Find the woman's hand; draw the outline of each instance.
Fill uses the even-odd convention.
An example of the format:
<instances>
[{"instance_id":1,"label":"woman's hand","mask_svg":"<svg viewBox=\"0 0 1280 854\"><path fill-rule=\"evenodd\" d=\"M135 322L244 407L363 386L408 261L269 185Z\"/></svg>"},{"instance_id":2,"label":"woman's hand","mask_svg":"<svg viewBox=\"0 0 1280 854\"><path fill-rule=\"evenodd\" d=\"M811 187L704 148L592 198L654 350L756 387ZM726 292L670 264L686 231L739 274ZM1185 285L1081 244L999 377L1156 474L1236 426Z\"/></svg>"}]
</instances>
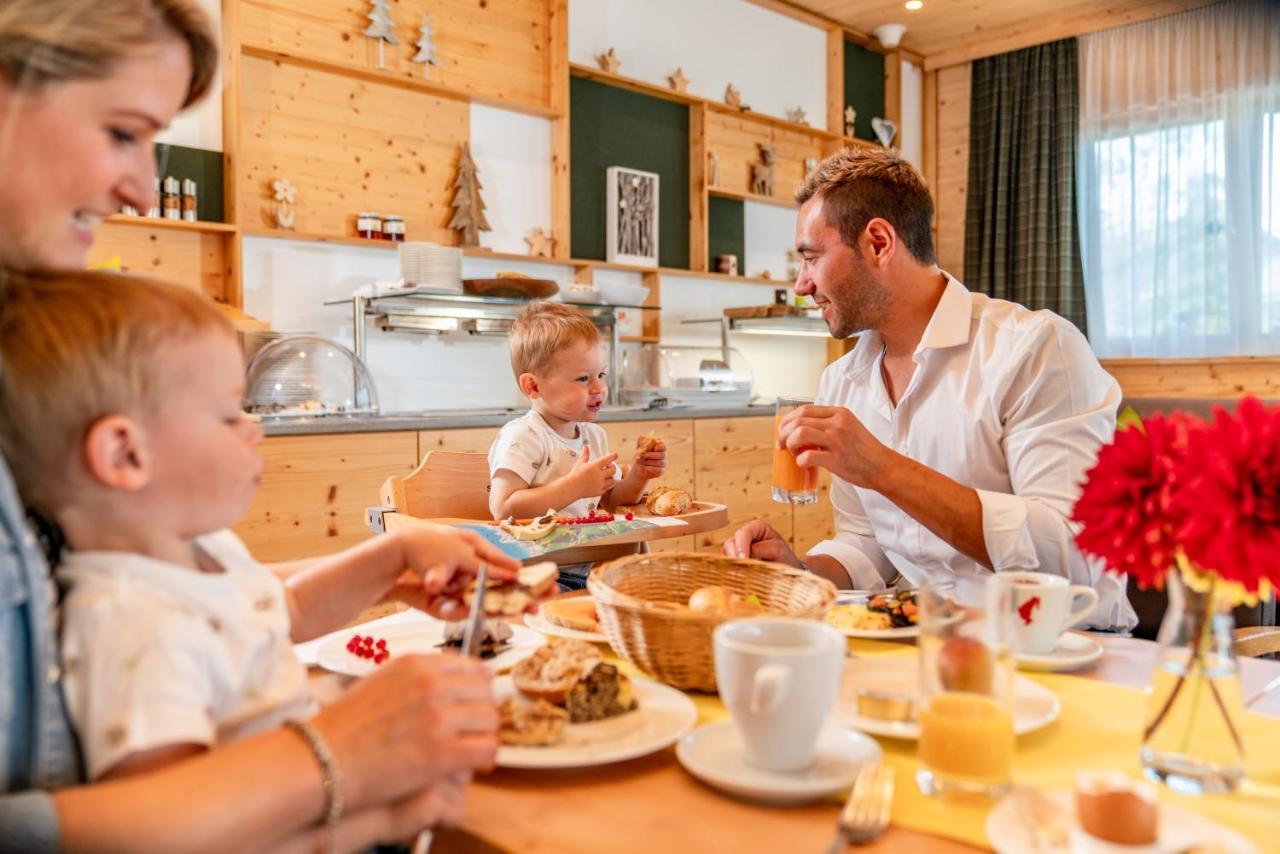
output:
<instances>
[{"instance_id":1,"label":"woman's hand","mask_svg":"<svg viewBox=\"0 0 1280 854\"><path fill-rule=\"evenodd\" d=\"M448 654L394 657L318 714L313 722L331 746L344 786L344 796L353 807L396 802L435 785L466 779L475 770L491 770L496 755L498 716L492 692L490 671L478 661Z\"/></svg>"},{"instance_id":2,"label":"woman's hand","mask_svg":"<svg viewBox=\"0 0 1280 854\"><path fill-rule=\"evenodd\" d=\"M474 532L434 525L416 525L395 531L391 536L398 539L403 556L404 570L387 596L445 620L462 619L470 608L464 600L465 591L483 563L488 563L490 581L514 580L520 564Z\"/></svg>"}]
</instances>

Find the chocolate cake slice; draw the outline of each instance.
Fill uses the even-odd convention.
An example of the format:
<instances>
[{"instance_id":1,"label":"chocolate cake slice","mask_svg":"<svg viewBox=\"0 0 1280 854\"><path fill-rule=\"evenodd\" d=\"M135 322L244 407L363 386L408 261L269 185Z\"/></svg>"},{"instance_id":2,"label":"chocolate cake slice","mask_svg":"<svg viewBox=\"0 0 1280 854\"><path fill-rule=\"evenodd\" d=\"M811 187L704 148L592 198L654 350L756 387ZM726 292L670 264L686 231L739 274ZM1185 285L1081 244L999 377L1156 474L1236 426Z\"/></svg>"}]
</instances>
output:
<instances>
[{"instance_id":1,"label":"chocolate cake slice","mask_svg":"<svg viewBox=\"0 0 1280 854\"><path fill-rule=\"evenodd\" d=\"M566 695L565 702L572 723L581 723L606 719L635 709L637 705L633 687L629 679L614 666L606 663L599 663L586 672Z\"/></svg>"}]
</instances>

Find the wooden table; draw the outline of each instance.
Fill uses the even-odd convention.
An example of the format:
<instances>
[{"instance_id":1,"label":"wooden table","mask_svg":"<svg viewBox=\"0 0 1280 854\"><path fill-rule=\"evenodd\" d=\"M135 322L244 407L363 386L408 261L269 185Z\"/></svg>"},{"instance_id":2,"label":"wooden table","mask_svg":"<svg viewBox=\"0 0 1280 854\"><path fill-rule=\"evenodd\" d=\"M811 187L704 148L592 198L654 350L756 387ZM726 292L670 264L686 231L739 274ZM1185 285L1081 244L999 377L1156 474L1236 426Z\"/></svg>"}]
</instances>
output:
<instances>
[{"instance_id":1,"label":"wooden table","mask_svg":"<svg viewBox=\"0 0 1280 854\"><path fill-rule=\"evenodd\" d=\"M781 852L825 852L833 835L839 808L825 804L780 809L735 800L696 781L679 766L672 749L629 762L594 768L559 771L501 769L477 779L468 794L463 830L440 833L433 852L518 852L522 854L620 854L657 851L666 854ZM1100 638L1106 652L1099 662L1077 674L1139 689L1147 685L1157 648L1153 642L1124 638ZM973 852L970 846L892 826L877 842L858 851ZM1241 660L1241 675L1246 699L1280 673L1280 663L1254 659ZM1252 710L1280 717L1279 690L1255 704ZM899 779L899 785L914 785L914 781Z\"/></svg>"}]
</instances>

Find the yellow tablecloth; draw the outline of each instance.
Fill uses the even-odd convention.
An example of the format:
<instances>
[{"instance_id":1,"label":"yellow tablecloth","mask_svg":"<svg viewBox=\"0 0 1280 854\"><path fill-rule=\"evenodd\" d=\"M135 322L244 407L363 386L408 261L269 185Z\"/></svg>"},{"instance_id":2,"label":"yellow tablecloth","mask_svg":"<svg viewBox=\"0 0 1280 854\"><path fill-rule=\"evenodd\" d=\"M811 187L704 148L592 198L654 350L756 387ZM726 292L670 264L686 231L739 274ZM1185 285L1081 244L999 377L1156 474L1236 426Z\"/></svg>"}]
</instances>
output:
<instances>
[{"instance_id":1,"label":"yellow tablecloth","mask_svg":"<svg viewBox=\"0 0 1280 854\"><path fill-rule=\"evenodd\" d=\"M1144 691L1065 674L1026 674L1058 695L1063 708L1058 720L1045 729L1019 737L1014 767L1014 781L1047 789L1070 789L1077 769L1117 769L1140 777L1139 749L1146 699ZM1252 840L1263 852L1280 851L1280 720L1247 712L1241 728L1248 759L1249 783L1241 791L1225 797L1184 797L1161 787L1160 799L1198 813L1234 828ZM897 780L892 815L893 825L990 848L984 827L989 807L948 803L921 794L914 780L918 765L915 742L891 739L878 739L888 763L895 767ZM854 641L851 646L860 656L915 656L915 648L894 644ZM702 724L725 719L729 715L717 696L694 695Z\"/></svg>"}]
</instances>

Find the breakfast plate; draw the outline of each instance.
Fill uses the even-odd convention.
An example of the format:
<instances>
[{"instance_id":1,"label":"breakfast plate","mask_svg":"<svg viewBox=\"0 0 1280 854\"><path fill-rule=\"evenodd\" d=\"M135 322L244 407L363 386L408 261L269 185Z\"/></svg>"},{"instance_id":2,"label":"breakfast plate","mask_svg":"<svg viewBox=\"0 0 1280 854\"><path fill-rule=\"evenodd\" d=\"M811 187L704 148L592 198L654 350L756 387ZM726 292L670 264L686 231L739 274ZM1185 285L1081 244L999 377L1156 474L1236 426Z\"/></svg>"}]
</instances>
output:
<instances>
[{"instance_id":1,"label":"breakfast plate","mask_svg":"<svg viewBox=\"0 0 1280 854\"><path fill-rule=\"evenodd\" d=\"M918 661L912 658L892 657L852 659L846 662L839 694L833 716L838 723L871 735L912 740L919 738L919 724L917 720L894 720L866 715L860 712L858 692L870 690L879 698L898 697L909 700L919 695ZM1014 722L1016 734L1021 735L1043 728L1056 720L1062 710L1059 700L1050 690L1022 676L1016 676L1014 686Z\"/></svg>"},{"instance_id":2,"label":"breakfast plate","mask_svg":"<svg viewBox=\"0 0 1280 854\"><path fill-rule=\"evenodd\" d=\"M594 766L618 762L646 755L669 747L691 731L697 719L697 710L692 700L680 691L649 679L633 677L632 681L638 706L636 710L603 720L579 724L566 724L559 743L542 746L500 745L495 764L509 768L549 769ZM500 702L517 694L510 676L494 680L494 697Z\"/></svg>"},{"instance_id":3,"label":"breakfast plate","mask_svg":"<svg viewBox=\"0 0 1280 854\"><path fill-rule=\"evenodd\" d=\"M1065 632L1059 637L1053 650L1046 654L1018 653L1015 658L1020 669L1035 671L1056 672L1077 670L1098 660L1103 654L1103 647L1094 639L1086 635L1073 632Z\"/></svg>"},{"instance_id":4,"label":"breakfast plate","mask_svg":"<svg viewBox=\"0 0 1280 854\"><path fill-rule=\"evenodd\" d=\"M392 624L374 628L359 626L330 635L316 650L316 664L330 671L349 676L363 677L376 671L379 665L372 660L360 657L347 650L347 643L353 635L369 635L384 640L391 657L407 654L425 654L440 653L447 623L428 617L410 623ZM485 660L486 665L496 671L504 671L525 658L546 641L540 634L524 626L512 625L512 636L508 647L496 656Z\"/></svg>"},{"instance_id":5,"label":"breakfast plate","mask_svg":"<svg viewBox=\"0 0 1280 854\"><path fill-rule=\"evenodd\" d=\"M1159 804L1159 833L1155 845L1124 846L1107 843L1084 834L1076 824L1072 793L1065 791L1045 792L1041 797L1061 812L1061 828L1043 828L1043 820L1035 824L1016 793L1003 799L990 811L986 824L987 837L997 854L1019 854L1030 851L1039 851L1048 854L1068 854L1073 851L1094 854L1171 854L1199 849L1235 854L1251 854L1258 849L1234 830L1205 817L1167 804Z\"/></svg>"},{"instance_id":6,"label":"breakfast plate","mask_svg":"<svg viewBox=\"0 0 1280 854\"><path fill-rule=\"evenodd\" d=\"M805 771L790 773L775 772L753 767L746 762L739 732L731 719L701 727L681 739L676 750L677 759L690 774L709 785L740 797L773 804L794 804L828 797L848 791L864 762L879 762L882 753L879 746L865 735L828 724L819 734L813 764Z\"/></svg>"},{"instance_id":7,"label":"breakfast plate","mask_svg":"<svg viewBox=\"0 0 1280 854\"><path fill-rule=\"evenodd\" d=\"M597 643L608 643L607 637L601 632L588 632L552 623L539 611L524 614L524 624L530 628L545 635Z\"/></svg>"},{"instance_id":8,"label":"breakfast plate","mask_svg":"<svg viewBox=\"0 0 1280 854\"><path fill-rule=\"evenodd\" d=\"M863 639L892 640L903 640L918 637L920 630L917 624L887 627L871 627L865 624L880 619L890 619L884 612L872 612L867 607L872 597L886 597L892 600L898 595L913 592L909 590L881 591L848 591L838 594L836 604L829 609L824 620L847 637Z\"/></svg>"}]
</instances>

